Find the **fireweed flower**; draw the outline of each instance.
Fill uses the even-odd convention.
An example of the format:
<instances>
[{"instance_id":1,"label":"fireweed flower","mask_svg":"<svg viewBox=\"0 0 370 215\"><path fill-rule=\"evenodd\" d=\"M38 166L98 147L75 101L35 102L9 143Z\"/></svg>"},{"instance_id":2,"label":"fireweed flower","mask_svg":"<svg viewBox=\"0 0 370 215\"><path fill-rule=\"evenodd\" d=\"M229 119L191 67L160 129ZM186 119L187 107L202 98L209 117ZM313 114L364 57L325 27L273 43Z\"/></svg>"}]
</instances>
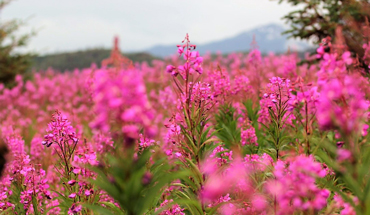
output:
<instances>
[{"instance_id":1,"label":"fireweed flower","mask_svg":"<svg viewBox=\"0 0 370 215\"><path fill-rule=\"evenodd\" d=\"M364 99L364 94L361 90L360 82L355 77L345 76L342 78L337 78L328 80L320 92L320 98L317 104L317 114L316 114L319 125L322 130L339 129L346 134L349 134L353 132L358 133L362 131L363 127L363 119L364 119L369 107L368 102Z\"/></svg>"},{"instance_id":2,"label":"fireweed flower","mask_svg":"<svg viewBox=\"0 0 370 215\"><path fill-rule=\"evenodd\" d=\"M315 114L317 110L316 108L318 100L319 100L320 94L318 91L318 87L310 83L311 84L303 84L303 80L301 78L296 93L296 95L292 94L291 93L291 98L289 102L291 106L295 108L300 112L303 117L302 121L305 122L306 118L306 111L307 113L307 119L310 119L311 116L315 115ZM302 104L302 107L300 107L300 104Z\"/></svg>"},{"instance_id":3,"label":"fireweed flower","mask_svg":"<svg viewBox=\"0 0 370 215\"><path fill-rule=\"evenodd\" d=\"M245 166L245 165L240 158L236 158L231 162L227 168L220 169L215 160L213 163L212 159L206 161L202 169L202 170L208 177L205 183L203 188L204 188L200 194L201 199L206 203L217 201L220 197L229 193L243 193L243 198L248 198L253 192L252 186L248 176L250 171Z\"/></svg>"},{"instance_id":4,"label":"fireweed flower","mask_svg":"<svg viewBox=\"0 0 370 215\"><path fill-rule=\"evenodd\" d=\"M72 198L72 199L76 197L77 194L75 193L73 193L69 195L68 198Z\"/></svg>"},{"instance_id":5,"label":"fireweed flower","mask_svg":"<svg viewBox=\"0 0 370 215\"><path fill-rule=\"evenodd\" d=\"M49 147L54 143L60 145L62 141L63 142L65 141L69 143L75 143L75 145L78 141L76 134L73 128L67 118L58 111L56 111L54 115L53 113L52 120L48 125L48 129L47 127L46 131L48 134L44 136L44 141L42 141L42 145L47 145L45 146Z\"/></svg>"},{"instance_id":6,"label":"fireweed flower","mask_svg":"<svg viewBox=\"0 0 370 215\"><path fill-rule=\"evenodd\" d=\"M144 137L142 134L139 134L139 138L140 136L138 147L139 147L139 151L143 150L151 146L153 146L157 144L155 140Z\"/></svg>"},{"instance_id":7,"label":"fireweed flower","mask_svg":"<svg viewBox=\"0 0 370 215\"><path fill-rule=\"evenodd\" d=\"M256 48L252 50L251 50L248 55L247 59L248 63L252 63L256 65L261 63L262 61L262 56L260 51Z\"/></svg>"},{"instance_id":8,"label":"fireweed flower","mask_svg":"<svg viewBox=\"0 0 370 215\"><path fill-rule=\"evenodd\" d=\"M198 51L193 51L196 47L195 45L191 45L188 40L188 34L186 37L187 42L183 45L178 45L178 52L180 56L182 55L185 61L186 62L182 65L176 67L172 65L168 65L166 68L166 72L171 73L173 77L179 74L185 79L189 77L186 76L196 73L201 74L203 73L202 62L203 64L203 58L201 57L200 56Z\"/></svg>"},{"instance_id":9,"label":"fireweed flower","mask_svg":"<svg viewBox=\"0 0 370 215\"><path fill-rule=\"evenodd\" d=\"M248 155L248 153L244 158L245 167L250 171L252 172L265 171L268 167L272 167L274 162L270 155L269 155L265 153L261 155L255 154Z\"/></svg>"},{"instance_id":10,"label":"fireweed flower","mask_svg":"<svg viewBox=\"0 0 370 215\"><path fill-rule=\"evenodd\" d=\"M350 151L346 149L338 149L337 154L337 160L340 162L347 160L350 160L352 156Z\"/></svg>"},{"instance_id":11,"label":"fireweed flower","mask_svg":"<svg viewBox=\"0 0 370 215\"><path fill-rule=\"evenodd\" d=\"M354 208L352 207L350 203L344 201L341 196L336 193L335 194L333 198L334 202L333 200L334 207L340 210L340 214L343 215L356 215L356 212ZM356 205L357 203L358 205L358 199L356 197L352 197Z\"/></svg>"},{"instance_id":12,"label":"fireweed flower","mask_svg":"<svg viewBox=\"0 0 370 215\"><path fill-rule=\"evenodd\" d=\"M93 193L92 190L85 190L84 194L86 195L84 196L89 196Z\"/></svg>"},{"instance_id":13,"label":"fireweed flower","mask_svg":"<svg viewBox=\"0 0 370 215\"><path fill-rule=\"evenodd\" d=\"M82 206L80 205L76 205L74 202L71 207L70 209L69 207L68 214L69 215L77 214L82 210Z\"/></svg>"},{"instance_id":14,"label":"fireweed flower","mask_svg":"<svg viewBox=\"0 0 370 215\"><path fill-rule=\"evenodd\" d=\"M232 93L231 88L231 84L229 75L227 71L222 71L221 69L219 70L211 71L209 72L206 81L205 79L206 82L211 84L214 93L213 97L217 97L220 99L226 100L225 99L225 97L230 95ZM244 82L243 84L245 85L246 83Z\"/></svg>"},{"instance_id":15,"label":"fireweed flower","mask_svg":"<svg viewBox=\"0 0 370 215\"><path fill-rule=\"evenodd\" d=\"M213 96L212 88L208 83L200 82L192 83L191 81L189 84L190 95L181 94L179 99L177 101L177 113L170 119L168 124L165 125L168 129L164 137L165 141L163 148L166 154L174 158L179 156L172 156L177 154L175 152L179 152L183 155L187 154L182 148L180 144L183 138L183 134L181 132L181 125L185 128L187 128L185 116L181 113L184 111L183 108L186 107L190 109L193 108L197 108L205 113L215 106L216 102L217 102ZM207 126L207 124L204 125Z\"/></svg>"},{"instance_id":16,"label":"fireweed flower","mask_svg":"<svg viewBox=\"0 0 370 215\"><path fill-rule=\"evenodd\" d=\"M266 208L268 204L268 203L265 197L261 195L255 195L254 197L253 195L252 202L251 201L253 208L257 211L264 211Z\"/></svg>"},{"instance_id":17,"label":"fireweed flower","mask_svg":"<svg viewBox=\"0 0 370 215\"><path fill-rule=\"evenodd\" d=\"M190 99L184 95L181 96L181 100L182 104L188 102L190 107L202 107L206 109L207 110L211 109L215 104L217 102L214 97L213 94L210 84L203 82L190 83L190 86L192 86L191 92ZM182 107L178 107L179 110Z\"/></svg>"},{"instance_id":18,"label":"fireweed flower","mask_svg":"<svg viewBox=\"0 0 370 215\"><path fill-rule=\"evenodd\" d=\"M222 196L214 202L208 205L208 207L213 207L221 203L229 202L231 200L230 195L231 194L227 194L224 196Z\"/></svg>"},{"instance_id":19,"label":"fireweed flower","mask_svg":"<svg viewBox=\"0 0 370 215\"><path fill-rule=\"evenodd\" d=\"M250 82L249 78L245 75L237 75L236 77L235 75L231 88L232 88L231 93L231 94L236 95L245 96L249 94L255 93L255 91L250 84Z\"/></svg>"},{"instance_id":20,"label":"fireweed flower","mask_svg":"<svg viewBox=\"0 0 370 215\"><path fill-rule=\"evenodd\" d=\"M173 65L168 65L166 68L166 72L169 73L173 76L177 76L178 72L176 71L176 67L172 66Z\"/></svg>"},{"instance_id":21,"label":"fireweed flower","mask_svg":"<svg viewBox=\"0 0 370 215\"><path fill-rule=\"evenodd\" d=\"M275 167L274 173L275 179L268 182L267 187L268 192L276 198L278 209L278 214L291 214L297 211L319 211L327 205L327 199L330 195L330 191L318 188L315 183L315 179L318 177L322 178L326 176L327 170L323 169L321 164L315 161L312 156L299 155L286 161L277 161L274 167Z\"/></svg>"},{"instance_id":22,"label":"fireweed flower","mask_svg":"<svg viewBox=\"0 0 370 215\"><path fill-rule=\"evenodd\" d=\"M72 186L76 183L76 180L72 180L68 181L68 184Z\"/></svg>"},{"instance_id":23,"label":"fireweed flower","mask_svg":"<svg viewBox=\"0 0 370 215\"><path fill-rule=\"evenodd\" d=\"M40 142L44 141L42 140L44 139L39 136L37 136L33 138L31 142L30 152L31 156L31 159L37 163L38 163L42 160L46 153L45 152L44 147Z\"/></svg>"},{"instance_id":24,"label":"fireweed flower","mask_svg":"<svg viewBox=\"0 0 370 215\"><path fill-rule=\"evenodd\" d=\"M233 160L232 155L232 151L230 150L225 149L221 144L214 149L212 153L209 157L211 158L215 158L216 159L219 166L223 166L221 165L228 163L228 161L232 161Z\"/></svg>"},{"instance_id":25,"label":"fireweed flower","mask_svg":"<svg viewBox=\"0 0 370 215\"><path fill-rule=\"evenodd\" d=\"M28 214L32 214L33 208L34 207L41 209L43 204L49 201L52 197L51 193L49 190L49 182L46 176L46 172L40 167L42 165L36 165L32 163L30 157L26 152L24 142L20 136L12 129L5 127L1 127L1 134L6 136L0 136L0 137L8 146L12 159L7 164L7 166L4 172L4 176L0 180L0 210L4 210L10 207L15 207L8 198L13 195L12 189L9 189L11 185L20 188L19 199L19 203L22 204L23 208ZM38 204L33 206L32 202L32 198L36 198Z\"/></svg>"},{"instance_id":26,"label":"fireweed flower","mask_svg":"<svg viewBox=\"0 0 370 215\"><path fill-rule=\"evenodd\" d=\"M118 206L104 191L93 190L87 179L94 179L97 175L84 167L88 165L96 165L99 155L104 155L113 148L113 137L118 133L139 138L138 147L144 148L156 143L159 138L162 150L175 159L180 160L189 156L177 146L184 141L181 131L182 127L189 129L186 125L185 118L181 116L185 108L181 103L186 103L189 99L189 106L198 110L199 104L210 114L209 126L213 126L213 112L206 109L230 102L234 108L236 103L251 98L256 102L260 89L270 77L284 77L294 81L298 73L306 83L301 90L294 85L297 94L290 94L289 104L295 111L303 104L307 104L309 117L313 116L312 131L317 131L317 125L324 130L336 129L333 141L338 147L336 158L337 163L358 160L355 154L346 150L351 147L343 145L347 136L363 135L367 137L355 137L360 141L368 138L368 101L369 95L368 80L355 76L352 69L358 67L348 51L341 55L326 49L330 44L326 43L319 48L320 65L308 67L306 65L296 66L297 58L289 56L277 56L272 54L262 57L259 51L252 50L248 56L241 54L232 54L225 58L219 53L216 60L209 56L201 58L192 45L190 52L185 45L179 46L178 52L182 57L169 59L171 65L166 68L166 62L156 60L150 65L143 63L136 66L141 70L113 71L94 67L71 73L57 73L50 70L45 73L36 73L30 81L24 82L21 76L17 76L15 88L9 89L0 84L0 136L9 149L9 158L0 181L0 211L11 211L16 207L26 210L25 214L33 214L36 207L41 214L61 214L64 203L52 190L62 191L67 198L73 192L82 199L91 201L92 196L99 198L99 202L111 202ZM213 199L203 205L211 207L224 203L216 213L225 214L271 214L275 195L279 213L318 213L327 200L332 203L326 208L334 213L356 214L355 209L337 194L333 198L326 198L328 192L314 183L314 179L323 175L313 163L305 158L301 163L292 158L274 164L270 156L259 154L246 155L238 168L234 168L231 152L222 145L214 150L213 162L206 160L201 169L204 179L205 197ZM70 179L61 180L55 166L58 162L56 156L50 155L44 146L57 147L63 132L65 142L74 143L68 134L77 138L86 137L86 141L79 140L74 153L71 158ZM70 124L59 126L60 134L49 129L45 138L39 132L50 118L48 113L56 109L64 110L67 116L73 116L75 129L69 129ZM186 70L190 73L188 92L195 91L187 96L180 97L168 84L175 75L181 84ZM239 117L242 141L242 145L255 144L255 133L248 123L248 116ZM262 101L261 106L265 110L280 103L276 92L267 88L261 92ZM73 198L77 202L69 209L70 214L83 213L81 205L85 203ZM165 214L186 213L184 209L174 208L168 203ZM272 169L275 178L259 179L257 177ZM364 62L369 66L370 44L366 44ZM92 136L85 132L85 125L90 122L95 129ZM148 128L158 132L158 139L147 135ZM173 122L167 122L171 115L167 114L174 111L181 113L174 116ZM335 174L322 163L325 174ZM268 194L256 191L261 185ZM62 189L61 181L69 182ZM310 134L316 139L318 131ZM255 175L258 183L250 180ZM165 193L163 198L170 198L170 194ZM170 75L161 75L164 69ZM198 80L198 72L204 72ZM306 114L302 108L300 112L302 116ZM263 150L266 145L260 145L259 149ZM237 170L245 173L238 176ZM201 193L195 193L203 200ZM263 121L262 111L259 122ZM66 119L61 116L61 124ZM287 155L284 147L282 155ZM356 197L351 197L357 205ZM140 183L147 183L147 178ZM291 133L287 132L288 136L293 137ZM228 177L229 173L236 177ZM49 169L44 171L41 166ZM16 193L14 187L20 190ZM144 134L140 134L144 127Z\"/></svg>"},{"instance_id":27,"label":"fireweed flower","mask_svg":"<svg viewBox=\"0 0 370 215\"><path fill-rule=\"evenodd\" d=\"M60 214L61 210L58 206L59 206L59 200L57 199L55 200L49 200L51 201L47 202L46 207L48 209L48 213L46 214L51 215Z\"/></svg>"},{"instance_id":28,"label":"fireweed flower","mask_svg":"<svg viewBox=\"0 0 370 215\"><path fill-rule=\"evenodd\" d=\"M327 82L331 79L335 79L339 76L344 76L348 73L347 66L349 66L353 63L353 59L351 59L351 56L349 52L345 52L340 56L336 53L326 53L324 54L322 59L320 62L319 71L317 71L317 76L318 78L317 83L318 87L320 87L325 86Z\"/></svg>"},{"instance_id":29,"label":"fireweed flower","mask_svg":"<svg viewBox=\"0 0 370 215\"><path fill-rule=\"evenodd\" d=\"M176 116L171 118L167 124L165 124L166 129L167 127L167 131L164 135L163 140L164 138L164 142L162 145L163 150L167 156L171 158L175 158L175 153L182 149L175 143L179 143L182 139L183 137L181 133L181 127L177 124L181 124L182 122L180 118L179 114L176 114Z\"/></svg>"},{"instance_id":30,"label":"fireweed flower","mask_svg":"<svg viewBox=\"0 0 370 215\"><path fill-rule=\"evenodd\" d=\"M106 133L110 131L121 133L126 137L136 139L139 137L139 132L143 127L145 134L149 137L156 135L156 129L152 125L152 121L154 118L154 114L146 94L146 89L139 71L133 70L123 71L118 71L118 73L112 74L108 73L104 70L96 71L95 80L95 89L94 97L95 105L94 109L97 115L96 119L90 124L94 128Z\"/></svg>"},{"instance_id":31,"label":"fireweed flower","mask_svg":"<svg viewBox=\"0 0 370 215\"><path fill-rule=\"evenodd\" d=\"M172 199L168 200L167 199L165 200L160 205L160 207L155 209L155 211L157 211L163 208L167 208L169 209L166 209L159 213L161 215L185 215L185 213L183 211L186 209L182 209L178 204L172 204L171 207L168 208L168 205L174 201Z\"/></svg>"},{"instance_id":32,"label":"fireweed flower","mask_svg":"<svg viewBox=\"0 0 370 215\"><path fill-rule=\"evenodd\" d=\"M96 173L86 168L85 169L86 165L90 165L94 166L98 165L97 157L96 156L96 152L91 151L87 148L82 147L77 150L76 151L73 157L73 162L72 160L71 164L73 168L73 173L78 174L83 174L83 176L87 178L91 178L95 177ZM73 182L74 181L70 182L73 183Z\"/></svg>"},{"instance_id":33,"label":"fireweed flower","mask_svg":"<svg viewBox=\"0 0 370 215\"><path fill-rule=\"evenodd\" d=\"M241 131L241 143L243 146L246 145L253 145L258 146L257 139L257 137L255 133L255 128L251 126L250 127L250 128L244 130L243 128Z\"/></svg>"},{"instance_id":34,"label":"fireweed flower","mask_svg":"<svg viewBox=\"0 0 370 215\"><path fill-rule=\"evenodd\" d=\"M279 77L274 77L270 79L270 83L268 83L262 99L260 101L261 108L259 114L258 122L262 123L267 124L271 121L271 117L269 113L269 109L273 110L276 119L282 117L282 121L285 122L282 126L285 126L286 123L291 124L293 119L295 118L292 113L291 115L292 107L289 103L292 97L291 91L292 91L289 79L283 79ZM286 111L286 112L283 116L279 115Z\"/></svg>"}]
</instances>

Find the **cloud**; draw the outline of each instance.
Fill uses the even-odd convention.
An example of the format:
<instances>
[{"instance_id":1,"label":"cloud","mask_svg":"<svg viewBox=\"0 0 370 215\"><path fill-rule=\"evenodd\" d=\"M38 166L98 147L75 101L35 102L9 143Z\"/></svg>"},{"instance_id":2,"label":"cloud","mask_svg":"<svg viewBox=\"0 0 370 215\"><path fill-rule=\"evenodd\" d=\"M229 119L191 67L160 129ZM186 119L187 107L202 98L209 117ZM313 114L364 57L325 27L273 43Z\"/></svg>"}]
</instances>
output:
<instances>
[{"instance_id":1,"label":"cloud","mask_svg":"<svg viewBox=\"0 0 370 215\"><path fill-rule=\"evenodd\" d=\"M181 42L186 33L190 34L191 40L199 44L232 36L256 26L273 22L282 23L280 18L293 9L285 4L279 5L277 1L259 0L157 0L129 0L125 1L115 0L98 1L94 0L67 0L61 1L39 0L18 0L11 4L2 11L1 20L19 18L23 19L33 15L29 22L29 26L36 29L40 29L37 36L30 42L30 49L43 53L50 52L72 50L102 46L107 47L111 46L114 35L119 35L121 39L121 49L126 50L141 50L157 44L171 44Z\"/></svg>"}]
</instances>

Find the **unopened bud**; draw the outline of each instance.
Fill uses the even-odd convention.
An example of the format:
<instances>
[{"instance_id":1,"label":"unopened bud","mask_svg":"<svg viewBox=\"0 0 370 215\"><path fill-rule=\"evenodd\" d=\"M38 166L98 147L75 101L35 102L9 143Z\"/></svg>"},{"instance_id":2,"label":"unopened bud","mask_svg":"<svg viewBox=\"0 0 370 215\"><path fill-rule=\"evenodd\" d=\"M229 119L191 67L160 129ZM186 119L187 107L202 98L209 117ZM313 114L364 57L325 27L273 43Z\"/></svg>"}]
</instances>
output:
<instances>
[{"instance_id":1,"label":"unopened bud","mask_svg":"<svg viewBox=\"0 0 370 215\"><path fill-rule=\"evenodd\" d=\"M146 172L143 176L142 180L142 184L145 186L149 184L150 184L150 183L152 179L152 174L150 172Z\"/></svg>"}]
</instances>

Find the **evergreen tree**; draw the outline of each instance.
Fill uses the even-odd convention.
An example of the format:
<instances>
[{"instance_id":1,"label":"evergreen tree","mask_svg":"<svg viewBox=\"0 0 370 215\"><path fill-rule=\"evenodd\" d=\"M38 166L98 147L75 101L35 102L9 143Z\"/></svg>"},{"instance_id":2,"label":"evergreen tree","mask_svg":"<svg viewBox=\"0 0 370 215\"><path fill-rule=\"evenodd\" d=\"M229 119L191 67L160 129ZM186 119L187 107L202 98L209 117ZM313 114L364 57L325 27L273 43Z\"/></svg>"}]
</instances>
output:
<instances>
[{"instance_id":1,"label":"evergreen tree","mask_svg":"<svg viewBox=\"0 0 370 215\"><path fill-rule=\"evenodd\" d=\"M370 20L370 0L289 0L279 0L279 3L286 2L294 6L297 6L299 9L292 12L282 18L291 26L290 30L284 32L294 38L312 40L318 43L323 39L329 36L335 40L336 31L339 27L343 36L344 42L348 49L350 51L361 60L364 55L363 44L368 42L369 35L364 35L364 29L369 27L368 20Z\"/></svg>"},{"instance_id":2,"label":"evergreen tree","mask_svg":"<svg viewBox=\"0 0 370 215\"><path fill-rule=\"evenodd\" d=\"M33 34L27 34L19 36L16 33L25 22L15 19L14 20L4 21L0 20L0 83L3 83L7 86L11 86L14 82L15 76L18 74L24 74L28 69L30 65L31 61L33 55L29 53L20 53L18 49L26 46L27 43L32 35ZM0 13L9 3L13 0L0 0Z\"/></svg>"}]
</instances>

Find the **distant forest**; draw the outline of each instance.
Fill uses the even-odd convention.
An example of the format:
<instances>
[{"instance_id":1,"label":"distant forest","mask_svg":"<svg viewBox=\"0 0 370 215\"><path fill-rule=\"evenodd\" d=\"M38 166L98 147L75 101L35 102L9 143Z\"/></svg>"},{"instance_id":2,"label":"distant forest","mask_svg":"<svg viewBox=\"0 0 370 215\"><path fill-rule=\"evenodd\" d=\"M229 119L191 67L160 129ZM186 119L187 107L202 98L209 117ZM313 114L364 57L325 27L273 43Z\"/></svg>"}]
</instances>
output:
<instances>
[{"instance_id":1,"label":"distant forest","mask_svg":"<svg viewBox=\"0 0 370 215\"><path fill-rule=\"evenodd\" d=\"M53 54L42 56L37 56L33 58L32 63L32 70L41 71L47 70L48 68L52 68L56 70L61 72L68 71L72 71L75 69L81 69L90 67L93 62L100 68L102 60L110 57L111 51L110 49L97 48L99 49L91 49L80 51L60 53ZM146 61L150 66L153 59L162 59L145 52L139 52L137 53L123 53L124 56L128 58L134 62L141 62ZM304 58L304 52L298 52L298 56L302 59ZM306 51L313 54L315 51L314 49L310 49ZM212 55L213 58L216 58L216 55ZM247 54L246 52L243 54ZM228 54L224 54L225 56Z\"/></svg>"},{"instance_id":2,"label":"distant forest","mask_svg":"<svg viewBox=\"0 0 370 215\"><path fill-rule=\"evenodd\" d=\"M92 49L80 51L72 52L60 53L34 57L32 61L32 70L38 71L47 70L49 67L62 72L67 71L72 71L75 69L79 69L86 68L90 67L93 62L98 66L101 66L101 61L109 57L111 53L110 49L101 49ZM124 56L128 58L134 62L141 62L145 61L150 64L153 59L161 59L153 56L147 53L142 52L140 53L123 53Z\"/></svg>"}]
</instances>

